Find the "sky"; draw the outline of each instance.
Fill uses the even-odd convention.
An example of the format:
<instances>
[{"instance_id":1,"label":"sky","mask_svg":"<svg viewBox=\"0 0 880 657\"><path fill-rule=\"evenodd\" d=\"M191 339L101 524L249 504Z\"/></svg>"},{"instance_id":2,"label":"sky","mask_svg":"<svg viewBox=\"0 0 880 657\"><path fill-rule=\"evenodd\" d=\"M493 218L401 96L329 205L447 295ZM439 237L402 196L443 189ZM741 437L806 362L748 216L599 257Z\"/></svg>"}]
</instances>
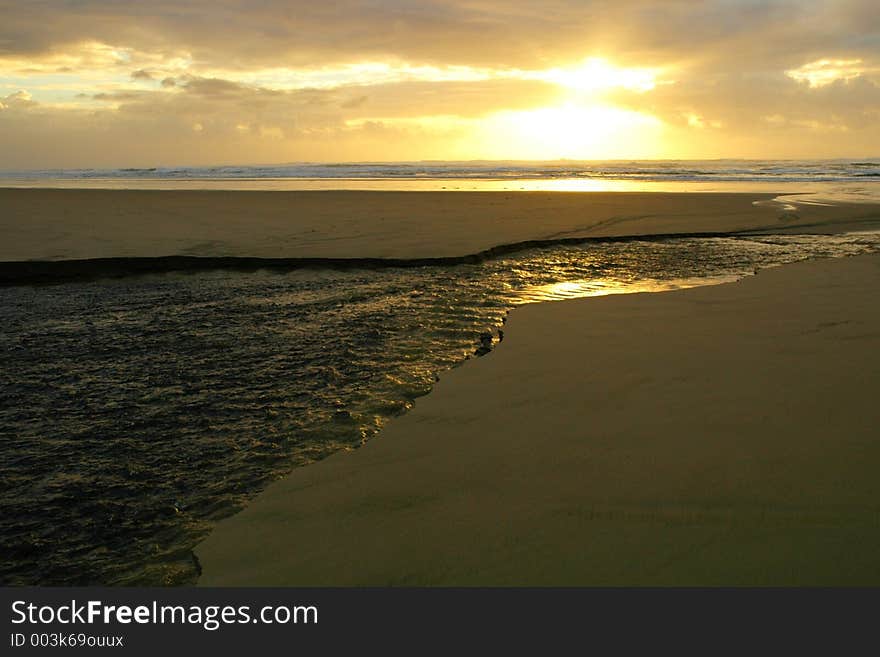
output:
<instances>
[{"instance_id":1,"label":"sky","mask_svg":"<svg viewBox=\"0 0 880 657\"><path fill-rule=\"evenodd\" d=\"M790 158L870 157L880 155L880 15L875 0L527 0L349 0L317 1L239 0L125 2L118 0L0 0L0 169L139 167L184 165L427 160Z\"/></svg>"}]
</instances>

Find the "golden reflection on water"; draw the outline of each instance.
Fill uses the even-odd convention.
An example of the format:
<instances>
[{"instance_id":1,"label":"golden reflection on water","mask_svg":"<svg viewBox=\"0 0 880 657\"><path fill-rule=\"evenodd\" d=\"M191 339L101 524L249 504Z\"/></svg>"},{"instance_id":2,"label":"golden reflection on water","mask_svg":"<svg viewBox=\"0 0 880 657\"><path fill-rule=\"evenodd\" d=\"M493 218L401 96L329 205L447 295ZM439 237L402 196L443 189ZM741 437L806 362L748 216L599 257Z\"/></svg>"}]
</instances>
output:
<instances>
[{"instance_id":1,"label":"golden reflection on water","mask_svg":"<svg viewBox=\"0 0 880 657\"><path fill-rule=\"evenodd\" d=\"M329 190L372 191L555 191L578 192L759 192L810 191L817 184L744 181L687 181L679 180L657 181L634 179L573 177L524 179L514 178L421 178L410 179L390 178L376 179L362 178L168 178L88 178L76 179L54 178L0 178L0 188L76 188L99 189L182 189L205 190L210 189L268 191Z\"/></svg>"},{"instance_id":2,"label":"golden reflection on water","mask_svg":"<svg viewBox=\"0 0 880 657\"><path fill-rule=\"evenodd\" d=\"M708 278L683 278L667 280L639 280L630 282L626 281L603 279L585 279L561 282L536 286L522 290L514 301L519 304L535 303L549 301L620 294L672 291L673 290L734 282L741 277L733 275Z\"/></svg>"},{"instance_id":3,"label":"golden reflection on water","mask_svg":"<svg viewBox=\"0 0 880 657\"><path fill-rule=\"evenodd\" d=\"M756 202L762 204L784 205L783 210L790 211L803 204L833 204L839 202L880 202L880 186L835 182L749 181L667 180L619 179L595 177L547 178L522 179L488 178L484 179L428 178L403 179L395 178L370 179L366 178L147 178L86 178L80 179L54 178L0 177L0 188L111 189L162 190L293 191L362 191L559 192L755 193L785 194L777 199Z\"/></svg>"}]
</instances>

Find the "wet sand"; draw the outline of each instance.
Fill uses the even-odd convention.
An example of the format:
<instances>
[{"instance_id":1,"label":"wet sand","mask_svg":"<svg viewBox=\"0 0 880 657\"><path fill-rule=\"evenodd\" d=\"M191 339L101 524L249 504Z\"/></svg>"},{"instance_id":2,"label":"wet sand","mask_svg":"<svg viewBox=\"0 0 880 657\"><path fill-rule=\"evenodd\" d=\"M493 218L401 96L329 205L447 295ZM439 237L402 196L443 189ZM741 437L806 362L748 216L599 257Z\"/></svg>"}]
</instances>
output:
<instances>
[{"instance_id":1,"label":"wet sand","mask_svg":"<svg viewBox=\"0 0 880 657\"><path fill-rule=\"evenodd\" d=\"M801 205L793 211L770 201L774 195L753 193L545 192L222 191L177 191L21 189L0 189L0 261L56 260L176 256L284 258L410 258L460 257L501 245L531 240L552 240L564 238L711 232L720 233L749 230L830 232L880 226L880 206L867 204Z\"/></svg>"},{"instance_id":2,"label":"wet sand","mask_svg":"<svg viewBox=\"0 0 880 657\"><path fill-rule=\"evenodd\" d=\"M433 392L364 447L297 470L269 488L244 511L220 523L197 551L205 585L880 585L880 411L876 402L880 373L880 256L806 262L766 271L736 283L671 292L561 301L521 307L512 312L503 343L491 354L444 374Z\"/></svg>"}]
</instances>

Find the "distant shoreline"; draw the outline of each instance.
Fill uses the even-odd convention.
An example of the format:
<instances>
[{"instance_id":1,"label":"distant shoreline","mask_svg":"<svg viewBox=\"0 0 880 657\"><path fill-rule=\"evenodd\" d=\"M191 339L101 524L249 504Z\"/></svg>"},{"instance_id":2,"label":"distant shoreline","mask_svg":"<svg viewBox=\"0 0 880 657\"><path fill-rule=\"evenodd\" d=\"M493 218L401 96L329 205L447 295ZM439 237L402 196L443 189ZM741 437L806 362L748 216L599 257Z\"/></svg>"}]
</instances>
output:
<instances>
[{"instance_id":1,"label":"distant shoreline","mask_svg":"<svg viewBox=\"0 0 880 657\"><path fill-rule=\"evenodd\" d=\"M861 178L843 179L775 178L771 177L737 178L683 178L553 177L469 177L417 176L387 177L373 176L357 177L229 177L216 176L178 177L47 177L5 176L0 172L0 190L26 189L60 190L205 191L296 192L316 191L391 192L533 192L604 193L615 192L646 193L743 193L780 195L806 194L819 199L837 201L880 202L880 179L872 174Z\"/></svg>"}]
</instances>

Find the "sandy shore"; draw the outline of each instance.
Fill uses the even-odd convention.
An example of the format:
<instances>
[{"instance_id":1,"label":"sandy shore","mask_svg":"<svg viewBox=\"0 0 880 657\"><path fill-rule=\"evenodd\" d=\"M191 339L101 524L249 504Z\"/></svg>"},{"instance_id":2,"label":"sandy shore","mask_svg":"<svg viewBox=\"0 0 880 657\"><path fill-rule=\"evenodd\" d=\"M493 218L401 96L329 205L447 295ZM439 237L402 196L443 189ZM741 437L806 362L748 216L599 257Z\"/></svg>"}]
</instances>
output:
<instances>
[{"instance_id":1,"label":"sandy shore","mask_svg":"<svg viewBox=\"0 0 880 657\"><path fill-rule=\"evenodd\" d=\"M834 231L880 225L880 206L864 204L802 205L792 211L770 201L774 195L745 193L527 192L424 192L305 191L287 192L0 189L0 261L55 260L117 257L196 256L247 256L269 258L423 258L470 255L498 245L531 240L586 236L605 236L703 232L726 232L752 229Z\"/></svg>"},{"instance_id":2,"label":"sandy shore","mask_svg":"<svg viewBox=\"0 0 880 657\"><path fill-rule=\"evenodd\" d=\"M434 391L362 449L334 455L275 483L243 512L221 523L198 549L203 585L557 585L880 584L880 413L876 399L880 382L880 256L808 262L766 271L737 283L658 294L638 294L522 306L511 314L504 341L495 352L444 375Z\"/></svg>"}]
</instances>

